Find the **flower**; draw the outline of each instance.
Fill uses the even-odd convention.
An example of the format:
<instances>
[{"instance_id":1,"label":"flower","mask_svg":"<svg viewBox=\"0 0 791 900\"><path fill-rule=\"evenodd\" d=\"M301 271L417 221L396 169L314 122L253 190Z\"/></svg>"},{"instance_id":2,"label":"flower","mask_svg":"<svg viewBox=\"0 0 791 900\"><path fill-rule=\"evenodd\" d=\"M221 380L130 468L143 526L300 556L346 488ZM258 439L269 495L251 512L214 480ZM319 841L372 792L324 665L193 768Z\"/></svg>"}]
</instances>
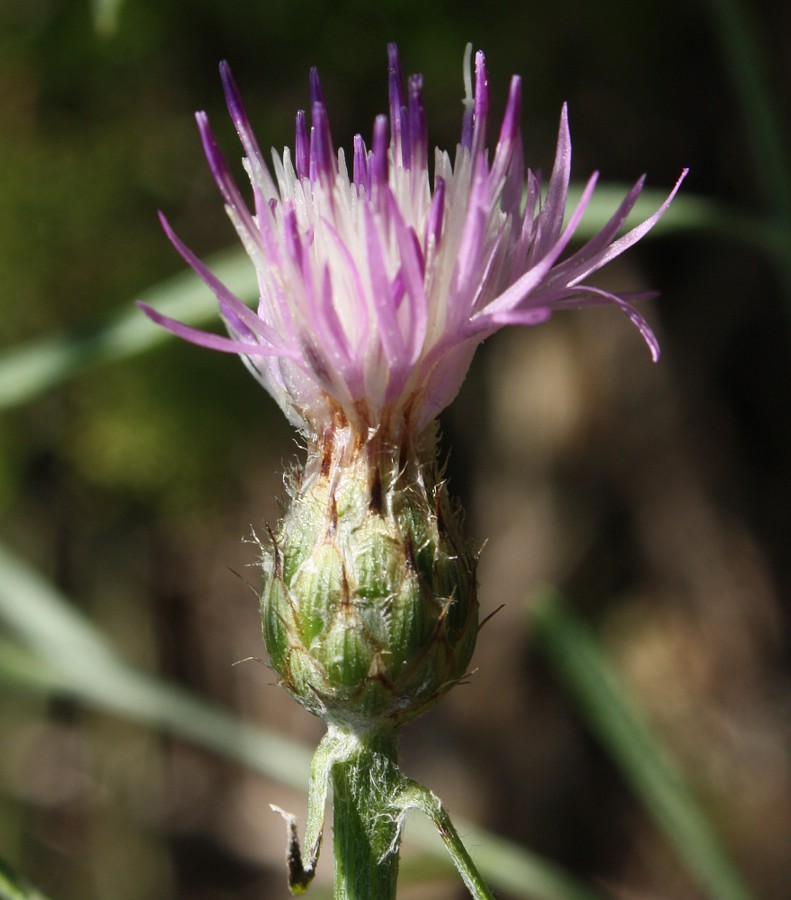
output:
<instances>
[{"instance_id":1,"label":"flower","mask_svg":"<svg viewBox=\"0 0 791 900\"><path fill-rule=\"evenodd\" d=\"M294 151L272 152L274 178L260 150L227 63L220 64L227 105L245 152L244 165L252 185L254 212L249 209L215 141L205 112L196 114L204 150L231 219L256 269L261 297L255 312L228 290L177 237L163 216L162 225L176 249L215 293L229 337L193 329L140 304L149 317L182 338L208 348L237 353L306 437L317 441L328 429L343 427L363 441L374 434L397 445L422 432L456 396L478 344L506 325L537 325L557 310L610 302L624 311L641 332L656 360L660 350L650 327L625 296L587 284L588 277L642 238L664 214L687 170L654 215L618 238L618 234L641 191L645 178L639 178L605 226L577 251L561 259L593 194L598 174L592 174L564 227L571 165L571 147L566 106L562 110L553 169L544 193L539 175L524 167L520 129L521 78L513 76L496 148L490 161L486 147L490 103L484 53L475 55L474 90L469 46L465 58L465 95L461 137L453 157L437 149L431 183L422 77L414 74L404 83L397 48L389 45L389 115L375 118L370 149L359 134L354 138L350 172L344 150L334 150L326 104L316 69L310 73L310 130L303 110L297 113Z\"/></svg>"},{"instance_id":2,"label":"flower","mask_svg":"<svg viewBox=\"0 0 791 900\"><path fill-rule=\"evenodd\" d=\"M404 80L395 44L389 46L389 115L375 118L370 150L357 134L349 166L343 150L334 150L325 100L316 70L311 70L310 130L304 111L297 112L295 148L272 154L272 172L265 163L228 66L220 65L226 100L243 147L254 199L250 211L217 145L204 112L196 114L204 150L231 219L257 271L260 298L255 311L228 290L161 220L176 249L214 292L229 336L197 330L139 304L154 321L200 346L238 354L308 440L306 461L287 481L290 501L262 556L261 624L271 663L283 686L304 706L333 725L355 732L396 727L426 710L467 674L478 630L477 557L462 537L461 510L448 493L437 458L435 418L457 395L477 345L504 326L543 323L555 310L610 302L626 312L658 358L656 337L630 300L587 283L589 276L638 241L665 212L686 172L654 215L618 237L645 181L639 179L603 229L573 254L563 256L593 194L598 175L590 177L574 210L566 217L571 158L567 110L562 110L554 165L545 192L539 176L524 166L519 125L521 80L513 77L496 147L490 161L486 150L489 98L484 55L475 54L474 90L470 47L465 57L465 96L461 138L454 155L436 150L431 178L421 75Z\"/></svg>"}]
</instances>

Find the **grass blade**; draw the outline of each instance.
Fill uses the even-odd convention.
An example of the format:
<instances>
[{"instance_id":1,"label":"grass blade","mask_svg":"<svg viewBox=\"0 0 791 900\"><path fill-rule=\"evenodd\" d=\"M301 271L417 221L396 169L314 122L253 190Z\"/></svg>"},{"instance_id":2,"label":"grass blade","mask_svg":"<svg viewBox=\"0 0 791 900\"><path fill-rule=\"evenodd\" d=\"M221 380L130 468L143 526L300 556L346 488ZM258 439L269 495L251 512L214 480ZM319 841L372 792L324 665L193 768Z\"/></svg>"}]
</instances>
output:
<instances>
[{"instance_id":1,"label":"grass blade","mask_svg":"<svg viewBox=\"0 0 791 900\"><path fill-rule=\"evenodd\" d=\"M14 872L0 859L0 900L48 900L43 895L31 886L23 879Z\"/></svg>"},{"instance_id":2,"label":"grass blade","mask_svg":"<svg viewBox=\"0 0 791 900\"><path fill-rule=\"evenodd\" d=\"M99 631L58 591L0 544L0 619L5 621L20 643L0 642L0 678L17 689L52 695L69 695L81 704L149 726L162 728L253 769L278 782L298 790L307 788L312 750L267 729L247 723L185 691L125 665ZM461 822L457 827L467 836L482 873L492 883L518 896L535 900L596 900L596 895L549 863L515 845ZM417 819L409 821L407 839L419 840L439 871L445 871L448 859L430 821Z\"/></svg>"},{"instance_id":3,"label":"grass blade","mask_svg":"<svg viewBox=\"0 0 791 900\"><path fill-rule=\"evenodd\" d=\"M751 900L753 895L731 862L717 835L689 790L676 766L671 762L630 699L625 686L605 657L592 631L574 615L555 592L547 592L529 605L534 640L577 702L588 725L604 745L655 821L708 896L720 900Z\"/></svg>"},{"instance_id":4,"label":"grass blade","mask_svg":"<svg viewBox=\"0 0 791 900\"><path fill-rule=\"evenodd\" d=\"M85 370L98 365L130 357L170 340L173 335L149 321L130 299L128 309L108 322L87 329L71 330L37 339L0 353L0 409L16 407L35 399L50 389ZM194 325L216 318L216 302L209 291L198 278L188 270L138 295L144 300L165 314ZM243 299L251 299L257 295L255 273L243 251L230 251L214 257L208 261L218 277Z\"/></svg>"}]
</instances>

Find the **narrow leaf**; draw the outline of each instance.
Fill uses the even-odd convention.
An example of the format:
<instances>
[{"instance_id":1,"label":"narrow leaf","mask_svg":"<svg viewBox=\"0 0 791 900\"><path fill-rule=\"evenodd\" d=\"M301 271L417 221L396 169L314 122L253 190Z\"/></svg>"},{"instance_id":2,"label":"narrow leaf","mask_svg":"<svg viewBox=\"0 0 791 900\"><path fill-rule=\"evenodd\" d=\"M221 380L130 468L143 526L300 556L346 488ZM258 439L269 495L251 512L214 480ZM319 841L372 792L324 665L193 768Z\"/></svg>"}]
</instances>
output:
<instances>
[{"instance_id":1,"label":"narrow leaf","mask_svg":"<svg viewBox=\"0 0 791 900\"><path fill-rule=\"evenodd\" d=\"M619 676L607 659L592 631L582 623L554 592L549 591L530 602L528 606L534 640L578 704L589 727L605 747L642 801L658 827L674 847L690 872L712 900L750 900L753 895L735 868L713 827L701 809L678 769L641 716Z\"/></svg>"}]
</instances>

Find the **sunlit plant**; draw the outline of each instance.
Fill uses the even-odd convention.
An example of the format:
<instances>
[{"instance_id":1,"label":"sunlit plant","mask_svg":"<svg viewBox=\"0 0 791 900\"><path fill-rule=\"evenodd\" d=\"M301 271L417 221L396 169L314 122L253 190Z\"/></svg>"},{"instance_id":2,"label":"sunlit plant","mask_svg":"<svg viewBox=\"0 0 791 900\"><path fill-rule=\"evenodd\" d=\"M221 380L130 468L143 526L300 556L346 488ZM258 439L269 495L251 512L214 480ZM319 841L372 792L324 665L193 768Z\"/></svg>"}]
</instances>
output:
<instances>
[{"instance_id":1,"label":"sunlit plant","mask_svg":"<svg viewBox=\"0 0 791 900\"><path fill-rule=\"evenodd\" d=\"M483 53L465 55L465 99L460 141L453 155L437 149L431 169L421 75L404 80L396 47L389 46L389 115L375 118L370 146L355 135L350 159L333 144L325 99L315 68L310 75L310 126L305 111L297 112L294 151L273 152L271 169L263 158L227 63L220 68L228 107L243 147L254 200L250 210L215 142L205 113L196 115L204 149L230 218L256 269L260 296L255 311L228 290L161 220L172 243L216 295L228 336L197 330L140 304L154 321L200 346L238 354L300 432L307 445L305 464L287 477L290 505L263 550L262 624L271 664L287 692L327 723L327 734L314 754L304 852L300 847L294 816L284 813L289 825L289 886L294 893L304 892L313 876L321 845L325 798L332 785L336 898L395 897L401 831L407 811L417 807L433 818L469 890L477 897L491 896L436 796L399 772L395 742L400 725L424 712L467 675L479 627L475 555L464 539L459 505L451 498L438 461L436 417L457 395L478 344L507 325L538 325L560 310L610 303L628 314L657 360L658 341L632 302L644 295L615 294L588 282L591 275L641 239L664 214L685 173L656 212L636 227L619 234L644 185L640 178L602 229L575 252L566 252L594 191L598 175L591 175L574 210L566 213L572 153L566 108L561 113L555 161L547 184L524 164L520 126L521 79L513 77L495 151L488 153L489 86Z\"/></svg>"}]
</instances>

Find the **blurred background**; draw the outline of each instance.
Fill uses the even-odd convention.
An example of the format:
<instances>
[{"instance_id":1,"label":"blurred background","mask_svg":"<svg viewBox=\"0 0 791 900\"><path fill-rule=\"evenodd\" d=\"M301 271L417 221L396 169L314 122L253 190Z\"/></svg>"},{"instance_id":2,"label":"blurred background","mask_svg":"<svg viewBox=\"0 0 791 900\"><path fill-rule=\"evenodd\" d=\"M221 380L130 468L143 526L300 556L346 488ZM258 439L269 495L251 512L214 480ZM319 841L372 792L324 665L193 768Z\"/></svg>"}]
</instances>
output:
<instances>
[{"instance_id":1,"label":"blurred background","mask_svg":"<svg viewBox=\"0 0 791 900\"><path fill-rule=\"evenodd\" d=\"M663 344L663 361L654 367L639 336L614 309L587 311L496 336L481 349L460 397L442 420L451 488L464 502L470 539L483 549L479 571L482 615L506 605L480 632L473 679L403 733L403 768L442 796L451 812L534 851L611 898L695 898L704 896L533 642L529 601L544 584L556 585L597 636L758 897L781 899L791 883L791 714L788 655L791 480L791 274L787 107L791 76L791 6L776 1L751 4L746 27L733 0L553 4L435 0L211 2L204 0L0 0L0 367L7 384L42 340L58 335L75 346L100 324L131 313L135 296L184 270L155 219L161 208L186 242L203 258L233 245L234 236L201 153L192 111L206 109L229 159L242 155L224 110L216 64L230 60L263 147L291 145L294 112L306 104L308 66L319 65L337 142L346 146L386 108L386 41L398 41L406 71L423 71L431 144L454 147L460 123L465 42L486 50L496 114L502 110L511 73L524 75L524 138L529 165L550 169L560 106L569 100L576 182L598 168L605 184L629 184L646 170L649 187L666 193L684 165L692 167L683 195L710 201L699 227L666 227L605 273L600 285L662 291L645 309ZM48 387L4 399L0 429L0 541L82 609L128 663L286 736L313 746L323 728L279 690L265 664L257 611L254 530L278 520L283 468L300 452L283 416L236 359L169 340L146 352L88 366ZM286 897L283 822L267 808L271 801L304 817L306 795L164 731L87 707L66 690L30 690L23 679L0 681L0 855L56 900L214 900ZM452 879L402 891L405 897L461 898L467 894ZM6 649L18 639L12 617L0 621ZM331 877L329 842L320 881Z\"/></svg>"}]
</instances>

